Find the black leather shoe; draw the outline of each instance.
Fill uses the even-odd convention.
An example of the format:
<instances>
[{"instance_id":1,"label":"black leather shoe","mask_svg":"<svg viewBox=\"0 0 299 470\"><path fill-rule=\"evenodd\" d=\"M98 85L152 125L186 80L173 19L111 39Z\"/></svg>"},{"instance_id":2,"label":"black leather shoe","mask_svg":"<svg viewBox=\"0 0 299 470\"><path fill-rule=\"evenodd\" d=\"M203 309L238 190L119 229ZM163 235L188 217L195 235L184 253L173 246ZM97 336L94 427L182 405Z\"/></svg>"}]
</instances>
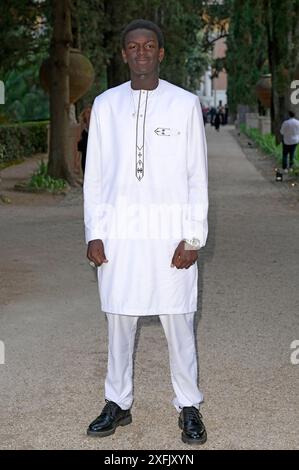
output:
<instances>
[{"instance_id":1,"label":"black leather shoe","mask_svg":"<svg viewBox=\"0 0 299 470\"><path fill-rule=\"evenodd\" d=\"M204 444L207 439L207 435L205 427L202 421L202 416L199 412L197 408L192 406L190 407L183 407L179 417L179 426L182 431L182 442L190 444Z\"/></svg>"},{"instance_id":2,"label":"black leather shoe","mask_svg":"<svg viewBox=\"0 0 299 470\"><path fill-rule=\"evenodd\" d=\"M108 436L114 433L117 426L124 426L130 424L132 420L130 409L126 410L122 410L117 404L112 401L107 401L101 413L89 426L87 430L87 434L91 436L99 437L103 437Z\"/></svg>"}]
</instances>

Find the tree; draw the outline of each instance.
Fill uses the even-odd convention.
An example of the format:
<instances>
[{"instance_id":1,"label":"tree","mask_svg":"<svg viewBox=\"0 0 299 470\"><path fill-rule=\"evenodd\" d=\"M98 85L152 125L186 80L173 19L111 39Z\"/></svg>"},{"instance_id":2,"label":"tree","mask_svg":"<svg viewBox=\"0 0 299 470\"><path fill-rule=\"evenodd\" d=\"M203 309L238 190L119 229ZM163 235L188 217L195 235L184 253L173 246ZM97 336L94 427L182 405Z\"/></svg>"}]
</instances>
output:
<instances>
[{"instance_id":1,"label":"tree","mask_svg":"<svg viewBox=\"0 0 299 470\"><path fill-rule=\"evenodd\" d=\"M47 20L48 2L39 2L27 0L12 0L8 2L0 2L0 9L0 78L4 81L6 90L6 103L1 109L1 122L39 118L47 118L47 98L38 85L38 74L40 62L46 57L49 45L49 24Z\"/></svg>"},{"instance_id":2,"label":"tree","mask_svg":"<svg viewBox=\"0 0 299 470\"><path fill-rule=\"evenodd\" d=\"M299 64L299 0L285 0L282 2L278 0L264 0L264 11L265 25L267 33L269 66L272 77L272 97L271 112L272 132L276 138L276 142L279 143L281 139L280 132L281 123L285 119L287 110L290 106L290 86L295 71Z\"/></svg>"},{"instance_id":3,"label":"tree","mask_svg":"<svg viewBox=\"0 0 299 470\"><path fill-rule=\"evenodd\" d=\"M70 49L72 41L71 16L71 0L51 0L53 24L53 33L51 42L50 57L51 66L50 87L50 116L51 122L48 173L51 177L63 178L72 184L73 178L68 165L71 153L70 149L69 128L69 71Z\"/></svg>"},{"instance_id":4,"label":"tree","mask_svg":"<svg viewBox=\"0 0 299 470\"><path fill-rule=\"evenodd\" d=\"M92 103L95 96L103 91L107 88L107 69L107 54L104 45L104 33L110 20L105 17L104 4L104 0L80 0L77 5L76 14L78 18L78 23L80 39L80 45L79 47L82 51L89 59L93 65L95 72L95 79L93 85L84 97L80 101L80 107Z\"/></svg>"},{"instance_id":5,"label":"tree","mask_svg":"<svg viewBox=\"0 0 299 470\"><path fill-rule=\"evenodd\" d=\"M11 0L8 2L0 2L0 41L1 45L0 52L0 69L2 73L17 68L21 67L25 68L28 62L32 61L32 57L42 51L46 51L48 46L48 26L46 16L48 9L48 1L42 1L38 2L33 0Z\"/></svg>"},{"instance_id":6,"label":"tree","mask_svg":"<svg viewBox=\"0 0 299 470\"><path fill-rule=\"evenodd\" d=\"M236 113L238 104L246 105L256 111L257 107L256 84L261 75L269 71L267 63L267 41L264 23L264 17L263 2L256 0L235 0L229 4L229 16L230 20L229 33L227 44L226 68L228 72L228 91L229 105L232 112Z\"/></svg>"},{"instance_id":7,"label":"tree","mask_svg":"<svg viewBox=\"0 0 299 470\"><path fill-rule=\"evenodd\" d=\"M202 1L194 0L186 0L183 2L169 0L162 3L159 10L160 22L165 35L166 45L166 56L161 68L161 73L163 77L173 83L193 91L198 87L200 78L205 70L209 60L207 52L203 48L203 37L202 33L204 26L202 15L203 10Z\"/></svg>"},{"instance_id":8,"label":"tree","mask_svg":"<svg viewBox=\"0 0 299 470\"><path fill-rule=\"evenodd\" d=\"M272 132L276 137L277 142L281 141L279 130L282 122L290 105L290 85L296 69L299 65L299 0L242 0L225 0L221 5L211 5L210 12L217 20L217 15L226 14L229 18L230 23L227 44L228 48L225 62L225 66L228 73L228 95L231 112L236 112L238 104L244 104L254 109L258 105L255 90L256 83L263 73L272 73L272 99L271 114Z\"/></svg>"}]
</instances>

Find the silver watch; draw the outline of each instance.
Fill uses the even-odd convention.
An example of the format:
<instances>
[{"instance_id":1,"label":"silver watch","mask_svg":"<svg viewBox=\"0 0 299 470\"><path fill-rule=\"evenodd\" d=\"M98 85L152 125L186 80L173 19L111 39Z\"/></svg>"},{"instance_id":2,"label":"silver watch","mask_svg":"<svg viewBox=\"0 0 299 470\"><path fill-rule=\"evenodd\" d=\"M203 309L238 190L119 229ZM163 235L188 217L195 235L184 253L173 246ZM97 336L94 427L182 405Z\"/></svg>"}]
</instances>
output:
<instances>
[{"instance_id":1,"label":"silver watch","mask_svg":"<svg viewBox=\"0 0 299 470\"><path fill-rule=\"evenodd\" d=\"M201 248L201 244L199 239L195 238L191 238L193 239L184 239L185 243L185 249L188 250L199 250Z\"/></svg>"}]
</instances>

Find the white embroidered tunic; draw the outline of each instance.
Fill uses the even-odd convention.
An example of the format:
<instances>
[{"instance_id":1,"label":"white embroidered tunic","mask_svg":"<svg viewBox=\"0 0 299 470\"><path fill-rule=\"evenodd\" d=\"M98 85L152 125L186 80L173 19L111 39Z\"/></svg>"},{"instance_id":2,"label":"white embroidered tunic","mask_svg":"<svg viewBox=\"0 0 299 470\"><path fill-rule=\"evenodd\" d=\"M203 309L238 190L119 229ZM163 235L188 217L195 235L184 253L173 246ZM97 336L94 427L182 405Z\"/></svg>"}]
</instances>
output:
<instances>
[{"instance_id":1,"label":"white embroidered tunic","mask_svg":"<svg viewBox=\"0 0 299 470\"><path fill-rule=\"evenodd\" d=\"M98 280L101 305L104 312L127 315L152 315L189 313L197 310L197 264L192 265L189 269L178 269L171 266L172 257L179 242L185 238L197 238L205 246L208 231L207 222L208 203L207 180L207 158L205 134L200 103L198 97L160 78L158 87L152 91L131 89L131 81L108 90L97 97L94 102L91 115L84 182L84 214L86 242L97 239L103 240L107 262L98 268Z\"/></svg>"}]
</instances>

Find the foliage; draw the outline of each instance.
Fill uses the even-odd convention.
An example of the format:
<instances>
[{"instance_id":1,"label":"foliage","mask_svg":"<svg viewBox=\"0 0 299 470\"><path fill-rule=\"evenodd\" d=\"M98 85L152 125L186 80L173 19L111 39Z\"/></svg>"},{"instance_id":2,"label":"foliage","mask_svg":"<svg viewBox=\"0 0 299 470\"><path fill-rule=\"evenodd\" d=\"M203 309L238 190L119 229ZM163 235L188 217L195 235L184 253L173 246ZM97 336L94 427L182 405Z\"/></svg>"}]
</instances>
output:
<instances>
[{"instance_id":1,"label":"foliage","mask_svg":"<svg viewBox=\"0 0 299 470\"><path fill-rule=\"evenodd\" d=\"M48 48L48 42L49 36L48 32L49 24L47 21L47 16L49 9L49 0L35 1L37 0L11 0L7 2L4 1L0 2L0 41L1 45L0 54L0 67L2 72L14 69L17 64L25 68L30 60L39 52Z\"/></svg>"},{"instance_id":2,"label":"foliage","mask_svg":"<svg viewBox=\"0 0 299 470\"><path fill-rule=\"evenodd\" d=\"M179 86L192 90L194 90L199 87L199 81L210 61L208 52L203 48L203 30L204 24L202 18L202 2L198 1L186 0L182 2L170 0L163 2L160 24L165 36L165 48L166 56L161 68L161 76L167 80Z\"/></svg>"},{"instance_id":3,"label":"foliage","mask_svg":"<svg viewBox=\"0 0 299 470\"><path fill-rule=\"evenodd\" d=\"M82 48L95 66L97 86L92 87L96 94L106 87L118 85L129 78L127 67L123 64L121 56L121 33L124 28L132 19L141 18L149 19L160 25L165 37L165 58L161 66L161 76L166 79L178 85L188 88L195 88L198 84L197 80L202 73L208 61L208 54L202 49L203 38L200 34L203 25L201 17L202 7L202 0L186 0L182 1L174 0L154 0L150 2L146 0L130 0L125 3L121 0L80 0L79 4L80 12L80 37Z\"/></svg>"},{"instance_id":4,"label":"foliage","mask_svg":"<svg viewBox=\"0 0 299 470\"><path fill-rule=\"evenodd\" d=\"M235 0L230 3L230 23L229 36L227 42L228 48L226 61L226 65L228 73L228 96L230 109L234 114L237 110L237 104L249 105L253 109L257 107L257 98L255 89L257 81L263 73L268 73L267 56L268 52L265 26L264 21L263 3L258 0L243 0L242 2Z\"/></svg>"},{"instance_id":5,"label":"foliage","mask_svg":"<svg viewBox=\"0 0 299 470\"><path fill-rule=\"evenodd\" d=\"M203 46L203 40L204 36L203 31L198 31L196 35L197 41L195 45L191 47L189 51L187 49L186 65L187 77L186 84L186 88L193 90L198 90L200 87L201 79L211 62L210 58Z\"/></svg>"},{"instance_id":6,"label":"foliage","mask_svg":"<svg viewBox=\"0 0 299 470\"><path fill-rule=\"evenodd\" d=\"M80 101L80 108L92 103L94 97L103 91L107 88L107 79L106 75L107 59L107 53L104 44L104 32L107 27L107 19L105 22L104 1L102 0L80 0L75 11L72 12L78 23L78 35L77 42L78 46L89 59L93 65L95 72L95 79L93 84L88 92Z\"/></svg>"},{"instance_id":7,"label":"foliage","mask_svg":"<svg viewBox=\"0 0 299 470\"><path fill-rule=\"evenodd\" d=\"M72 0L73 7L72 14L78 24L75 46L81 47L83 52L87 55L95 67L96 77L93 87L84 99L84 103L92 101L94 96L109 87L128 79L128 72L122 61L120 51L120 43L121 31L131 19L143 17L157 22L165 34L166 56L161 68L161 73L164 78L184 87L193 88L198 87L198 79L208 62L208 56L203 47L203 36L200 32L203 26L201 17L202 0L166 0L162 2L158 0L129 0L124 4L123 0ZM37 85L38 81L37 71L42 60L48 53L51 29L50 0L38 2L31 0L11 0L8 7L1 1L0 12L0 38L2 47L0 53L0 74L13 80L11 75L20 74L17 90L26 82L28 98L37 102L42 97L43 108L37 109L38 117L44 117L46 112L45 97ZM12 117L30 119L31 117L25 116L27 105L22 102L22 96L15 91L14 95L16 103L7 109L7 114ZM27 65L35 64L30 74ZM28 81L29 75L33 79Z\"/></svg>"},{"instance_id":8,"label":"foliage","mask_svg":"<svg viewBox=\"0 0 299 470\"><path fill-rule=\"evenodd\" d=\"M129 78L127 67L122 63L120 39L123 28L133 19L142 17L157 22L161 27L165 36L166 55L161 67L161 76L178 85L193 90L199 87L199 80L209 61L207 52L203 47L204 39L202 31L203 25L201 15L203 2L199 0L151 0L127 0L124 5L123 0L72 0L72 6L74 47L79 47L93 63L95 70L95 81L89 92L82 98L79 108L93 101L93 98L107 88L121 83ZM44 119L48 117L48 96L40 89L38 73L40 65L49 52L50 38L52 27L51 0L36 1L32 0L10 0L8 7L6 2L0 3L0 38L1 42L0 61L0 77L6 84L6 105L1 110L0 122L37 119Z\"/></svg>"},{"instance_id":9,"label":"foliage","mask_svg":"<svg viewBox=\"0 0 299 470\"><path fill-rule=\"evenodd\" d=\"M47 145L47 131L48 121L42 122L29 122L16 124L0 125L0 140L1 144L0 153L0 163L6 163L17 160L23 159L24 157L28 157L36 153L42 153L46 151Z\"/></svg>"},{"instance_id":10,"label":"foliage","mask_svg":"<svg viewBox=\"0 0 299 470\"><path fill-rule=\"evenodd\" d=\"M290 83L294 76L294 72L299 65L299 0L284 0L283 2L276 0L268 0L264 2L264 14L267 33L268 47L269 65L272 78L272 95L271 118L271 128L273 135L274 133L278 144L280 137L280 129L281 123L286 116L286 112L290 105Z\"/></svg>"},{"instance_id":11,"label":"foliage","mask_svg":"<svg viewBox=\"0 0 299 470\"><path fill-rule=\"evenodd\" d=\"M39 85L39 71L40 61L35 61L37 62L29 64L27 68L19 70L14 69L6 73L3 77L3 81L5 84L5 105L0 108L0 116L1 122L13 122L49 119L49 108L48 97Z\"/></svg>"},{"instance_id":12,"label":"foliage","mask_svg":"<svg viewBox=\"0 0 299 470\"><path fill-rule=\"evenodd\" d=\"M42 160L38 168L31 177L28 184L28 188L35 190L45 190L51 192L59 192L65 190L67 185L65 180L51 177L47 173L47 164Z\"/></svg>"},{"instance_id":13,"label":"foliage","mask_svg":"<svg viewBox=\"0 0 299 470\"><path fill-rule=\"evenodd\" d=\"M283 2L279 0L268 0L264 2L264 16L267 29L269 45L271 50L269 52L270 57L269 61L274 60L273 66L275 67L275 87L278 94L282 96L290 84L291 78L299 63L299 56L298 52L299 40L299 0L284 0Z\"/></svg>"},{"instance_id":14,"label":"foliage","mask_svg":"<svg viewBox=\"0 0 299 470\"><path fill-rule=\"evenodd\" d=\"M0 39L1 43L0 56L0 79L5 83L6 99L5 105L0 107L0 122L43 119L48 118L48 99L40 88L38 75L39 67L48 50L50 25L48 21L49 0L40 1L30 0L11 0L7 2L0 2Z\"/></svg>"},{"instance_id":15,"label":"foliage","mask_svg":"<svg viewBox=\"0 0 299 470\"><path fill-rule=\"evenodd\" d=\"M272 133L276 135L276 141L279 142L279 128L289 106L290 84L296 69L299 65L299 0L224 0L223 7L230 19L229 36L227 41L228 49L226 60L226 68L228 72L228 95L230 110L235 114L238 104L248 105L252 109L257 108L257 99L255 90L256 84L261 75L265 73L272 73L272 100L271 113Z\"/></svg>"}]
</instances>

